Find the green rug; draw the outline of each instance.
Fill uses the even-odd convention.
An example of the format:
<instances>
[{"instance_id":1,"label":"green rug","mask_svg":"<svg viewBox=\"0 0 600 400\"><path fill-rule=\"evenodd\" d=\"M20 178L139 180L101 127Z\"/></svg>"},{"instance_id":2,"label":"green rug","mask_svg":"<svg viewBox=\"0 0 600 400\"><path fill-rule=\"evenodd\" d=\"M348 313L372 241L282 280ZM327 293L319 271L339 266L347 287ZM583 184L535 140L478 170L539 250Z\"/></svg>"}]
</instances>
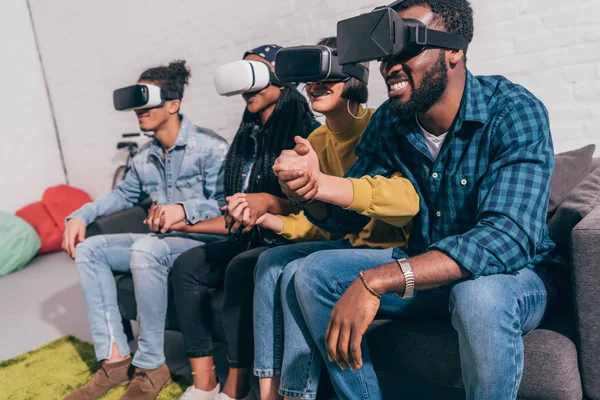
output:
<instances>
[{"instance_id":1,"label":"green rug","mask_svg":"<svg viewBox=\"0 0 600 400\"><path fill-rule=\"evenodd\" d=\"M65 336L38 349L6 361L0 362L0 400L43 400L62 399L71 392L86 383L96 363L92 344L77 339L71 336ZM173 376L173 381L163 389L158 399L179 399L186 388L191 385L191 379ZM118 400L125 389L125 385L112 390L101 398L105 400Z\"/></svg>"}]
</instances>

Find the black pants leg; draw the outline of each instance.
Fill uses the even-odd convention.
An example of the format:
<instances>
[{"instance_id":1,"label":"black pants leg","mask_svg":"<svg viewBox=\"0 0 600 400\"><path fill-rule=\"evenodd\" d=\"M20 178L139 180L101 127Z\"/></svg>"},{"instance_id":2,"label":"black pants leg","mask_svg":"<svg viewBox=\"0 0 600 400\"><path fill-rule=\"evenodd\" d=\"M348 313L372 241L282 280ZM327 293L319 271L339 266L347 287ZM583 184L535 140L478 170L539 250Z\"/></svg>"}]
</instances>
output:
<instances>
[{"instance_id":1,"label":"black pants leg","mask_svg":"<svg viewBox=\"0 0 600 400\"><path fill-rule=\"evenodd\" d=\"M230 366L234 368L246 368L251 366L254 354L253 343L253 305L254 271L259 255L270 247L263 246L250 249L241 253L232 259L225 272L223 312L223 325L228 347L228 354Z\"/></svg>"},{"instance_id":2,"label":"black pants leg","mask_svg":"<svg viewBox=\"0 0 600 400\"><path fill-rule=\"evenodd\" d=\"M184 343L186 355L191 358L204 357L213 355L212 324L209 289L213 288L222 287L227 266L234 257L246 249L247 243L226 240L207 244L187 251L177 258L172 269L172 284L174 291L174 296L181 329L184 337Z\"/></svg>"}]
</instances>

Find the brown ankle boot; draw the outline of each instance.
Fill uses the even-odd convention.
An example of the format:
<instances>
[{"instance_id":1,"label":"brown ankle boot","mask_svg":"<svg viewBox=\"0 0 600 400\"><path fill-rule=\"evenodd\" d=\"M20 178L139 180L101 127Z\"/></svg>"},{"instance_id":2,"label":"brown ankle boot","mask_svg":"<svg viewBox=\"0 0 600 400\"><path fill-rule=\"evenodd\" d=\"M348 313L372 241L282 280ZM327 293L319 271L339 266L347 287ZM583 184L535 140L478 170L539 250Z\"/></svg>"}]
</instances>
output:
<instances>
[{"instance_id":1,"label":"brown ankle boot","mask_svg":"<svg viewBox=\"0 0 600 400\"><path fill-rule=\"evenodd\" d=\"M154 400L158 395L164 386L172 380L166 363L157 368L150 370L151 369L136 368L132 379L123 395L122 395L121 400Z\"/></svg>"},{"instance_id":2,"label":"brown ankle boot","mask_svg":"<svg viewBox=\"0 0 600 400\"><path fill-rule=\"evenodd\" d=\"M90 380L83 386L74 392L68 395L64 400L91 400L99 398L102 395L112 389L130 380L129 370L132 359L130 357L117 363L108 363L104 361Z\"/></svg>"}]
</instances>

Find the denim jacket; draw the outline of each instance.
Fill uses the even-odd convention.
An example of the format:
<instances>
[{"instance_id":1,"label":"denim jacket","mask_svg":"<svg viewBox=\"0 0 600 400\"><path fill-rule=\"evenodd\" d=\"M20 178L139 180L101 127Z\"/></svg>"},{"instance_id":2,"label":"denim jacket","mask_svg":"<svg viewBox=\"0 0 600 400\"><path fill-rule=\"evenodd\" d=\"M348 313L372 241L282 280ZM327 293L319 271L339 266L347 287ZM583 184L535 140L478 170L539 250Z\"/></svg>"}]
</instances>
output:
<instances>
[{"instance_id":1,"label":"denim jacket","mask_svg":"<svg viewBox=\"0 0 600 400\"><path fill-rule=\"evenodd\" d=\"M174 146L169 149L165 159L161 145L156 138L142 147L132 161L132 165L124 180L110 193L86 204L66 218L66 220L73 218L81 220L87 225L99 217L127 209L148 198L161 204L180 204L184 207L186 223L192 224L221 215L219 207L224 204L223 165L228 148L227 141L211 130L195 126L187 117L183 116L180 129Z\"/></svg>"}]
</instances>

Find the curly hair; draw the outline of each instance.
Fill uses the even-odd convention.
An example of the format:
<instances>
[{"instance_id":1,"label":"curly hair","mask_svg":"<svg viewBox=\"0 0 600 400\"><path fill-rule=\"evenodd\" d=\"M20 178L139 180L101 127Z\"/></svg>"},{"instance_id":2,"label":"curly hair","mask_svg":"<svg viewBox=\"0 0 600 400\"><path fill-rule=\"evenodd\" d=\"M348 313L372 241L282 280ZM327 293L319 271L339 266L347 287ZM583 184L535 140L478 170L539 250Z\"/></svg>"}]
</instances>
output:
<instances>
[{"instance_id":1,"label":"curly hair","mask_svg":"<svg viewBox=\"0 0 600 400\"><path fill-rule=\"evenodd\" d=\"M145 71L140 75L139 80L156 82L162 89L173 92L178 94L180 100L183 98L184 88L188 83L191 75L190 69L186 65L186 60L176 60L171 62L170 62L168 66L162 66L151 68Z\"/></svg>"},{"instance_id":2,"label":"curly hair","mask_svg":"<svg viewBox=\"0 0 600 400\"><path fill-rule=\"evenodd\" d=\"M445 31L463 36L470 42L472 41L474 28L473 17L473 10L468 0L406 0L393 7L395 11L401 11L414 6L421 5L428 6L435 15L434 23L441 23Z\"/></svg>"},{"instance_id":3,"label":"curly hair","mask_svg":"<svg viewBox=\"0 0 600 400\"><path fill-rule=\"evenodd\" d=\"M295 146L294 137L299 136L306 138L314 128L315 120L306 100L297 90L286 85L276 103L274 111L263 127L261 132L257 139L258 143L256 158L251 170L248 191L254 193L266 192L279 197L285 198L282 192L276 176L271 169L276 159L284 149L291 149ZM251 113L246 109L242 117L242 121L230 147L224 164L225 174L225 192L228 197L239 192L243 169L254 148L254 145L250 136L255 126L260 124L260 118L258 114Z\"/></svg>"},{"instance_id":4,"label":"curly hair","mask_svg":"<svg viewBox=\"0 0 600 400\"><path fill-rule=\"evenodd\" d=\"M365 104L368 100L368 89L367 84L355 78L352 78L345 83L344 90L341 95L342 98L354 101L360 104ZM337 37L334 36L321 39L317 44L326 46L333 50L337 50ZM364 66L369 67L369 63L362 63Z\"/></svg>"}]
</instances>

